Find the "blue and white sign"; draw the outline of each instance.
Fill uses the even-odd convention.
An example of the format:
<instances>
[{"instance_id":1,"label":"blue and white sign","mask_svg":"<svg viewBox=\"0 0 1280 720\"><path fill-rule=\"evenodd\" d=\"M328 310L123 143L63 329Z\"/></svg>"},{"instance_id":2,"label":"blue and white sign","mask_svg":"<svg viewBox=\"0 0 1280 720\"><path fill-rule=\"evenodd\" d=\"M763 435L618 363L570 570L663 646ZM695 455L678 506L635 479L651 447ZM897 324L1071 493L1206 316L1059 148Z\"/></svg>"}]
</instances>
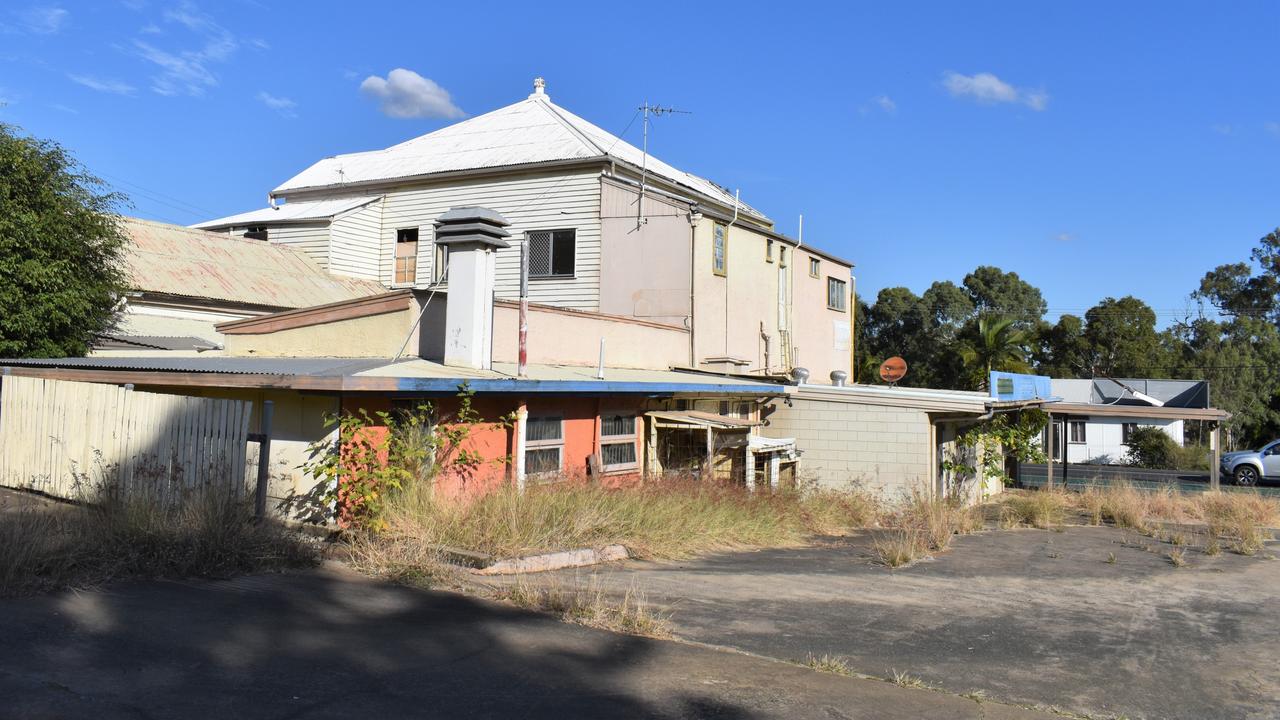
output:
<instances>
[{"instance_id":1,"label":"blue and white sign","mask_svg":"<svg viewBox=\"0 0 1280 720\"><path fill-rule=\"evenodd\" d=\"M989 377L989 390L992 398L999 401L1015 401L1034 400L1038 399L1047 401L1056 400L1052 397L1051 382L1051 377L1026 374L992 371Z\"/></svg>"}]
</instances>

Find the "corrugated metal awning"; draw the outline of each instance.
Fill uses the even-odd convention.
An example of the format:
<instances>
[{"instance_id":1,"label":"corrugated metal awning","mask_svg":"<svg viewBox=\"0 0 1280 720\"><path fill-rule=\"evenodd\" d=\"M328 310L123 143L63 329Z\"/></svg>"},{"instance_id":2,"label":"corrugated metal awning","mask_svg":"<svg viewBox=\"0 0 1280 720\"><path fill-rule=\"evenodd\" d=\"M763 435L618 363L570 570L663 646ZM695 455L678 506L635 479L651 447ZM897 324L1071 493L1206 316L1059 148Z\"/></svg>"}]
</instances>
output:
<instances>
[{"instance_id":1,"label":"corrugated metal awning","mask_svg":"<svg viewBox=\"0 0 1280 720\"><path fill-rule=\"evenodd\" d=\"M648 411L646 415L657 419L664 420L670 423L702 427L709 427L715 429L740 430L745 431L761 424L758 422L700 411Z\"/></svg>"}]
</instances>

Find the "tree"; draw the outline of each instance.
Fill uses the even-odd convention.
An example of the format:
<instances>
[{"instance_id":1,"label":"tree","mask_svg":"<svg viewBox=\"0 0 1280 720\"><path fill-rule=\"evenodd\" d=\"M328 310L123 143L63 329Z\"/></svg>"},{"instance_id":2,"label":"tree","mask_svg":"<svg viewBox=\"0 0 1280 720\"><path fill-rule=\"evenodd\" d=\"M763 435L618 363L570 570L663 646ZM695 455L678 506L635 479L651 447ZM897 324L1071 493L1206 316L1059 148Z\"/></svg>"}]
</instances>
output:
<instances>
[{"instance_id":1,"label":"tree","mask_svg":"<svg viewBox=\"0 0 1280 720\"><path fill-rule=\"evenodd\" d=\"M1236 316L1245 315L1268 318L1274 323L1280 324L1280 228L1259 239L1259 245L1251 252L1251 258L1260 270L1256 275L1248 263L1238 263L1222 265L1206 273L1193 297L1210 302L1224 315Z\"/></svg>"},{"instance_id":2,"label":"tree","mask_svg":"<svg viewBox=\"0 0 1280 720\"><path fill-rule=\"evenodd\" d=\"M1043 327L1039 333L1039 341L1035 356L1037 371L1042 374L1058 378L1089 377L1091 357L1088 343L1084 335L1084 324L1080 317L1069 314L1063 314L1055 325Z\"/></svg>"},{"instance_id":3,"label":"tree","mask_svg":"<svg viewBox=\"0 0 1280 720\"><path fill-rule=\"evenodd\" d=\"M970 379L979 389L986 389L990 371L1029 372L1030 368L1026 361L1030 337L1026 332L1017 328L1013 318L984 315L978 318L975 325L960 344L959 355L964 362Z\"/></svg>"},{"instance_id":4,"label":"tree","mask_svg":"<svg viewBox=\"0 0 1280 720\"><path fill-rule=\"evenodd\" d=\"M21 136L13 126L0 124L0 357L43 357L84 355L97 335L112 327L114 309L125 288L120 262L127 241L115 210L125 198L104 188L102 181L90 175L58 143Z\"/></svg>"},{"instance_id":5,"label":"tree","mask_svg":"<svg viewBox=\"0 0 1280 720\"><path fill-rule=\"evenodd\" d=\"M1177 464L1177 446L1172 438L1159 427L1138 427L1133 429L1127 442L1128 452L1125 464L1141 468L1153 468L1174 469Z\"/></svg>"},{"instance_id":6,"label":"tree","mask_svg":"<svg viewBox=\"0 0 1280 720\"><path fill-rule=\"evenodd\" d=\"M1086 312L1084 338L1087 345L1091 368L1106 375L1122 377L1163 377L1168 375L1167 369L1162 369L1161 348L1156 330L1156 316L1153 310L1142 301L1131 296L1118 299L1108 297Z\"/></svg>"},{"instance_id":7,"label":"tree","mask_svg":"<svg viewBox=\"0 0 1280 720\"><path fill-rule=\"evenodd\" d=\"M970 297L976 313L1001 316L1012 319L1019 329L1029 331L1036 327L1047 310L1047 305L1039 289L1020 278L1016 272L1006 272L994 266L980 266L964 277L963 287Z\"/></svg>"}]
</instances>

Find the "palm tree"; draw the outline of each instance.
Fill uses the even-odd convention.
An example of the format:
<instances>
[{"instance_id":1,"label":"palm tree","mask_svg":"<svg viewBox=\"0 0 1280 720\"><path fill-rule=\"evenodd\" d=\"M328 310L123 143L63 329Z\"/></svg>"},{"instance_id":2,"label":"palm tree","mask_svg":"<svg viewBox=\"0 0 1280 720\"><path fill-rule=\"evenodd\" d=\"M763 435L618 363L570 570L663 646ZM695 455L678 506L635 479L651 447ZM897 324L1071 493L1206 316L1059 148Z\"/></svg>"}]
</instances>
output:
<instances>
[{"instance_id":1,"label":"palm tree","mask_svg":"<svg viewBox=\"0 0 1280 720\"><path fill-rule=\"evenodd\" d=\"M1026 361L1030 339L1029 333L1017 328L1013 319L1004 317L983 315L979 317L975 335L965 340L959 347L960 356L971 374L977 377L979 390L986 390L991 371L1030 372L1031 368Z\"/></svg>"}]
</instances>

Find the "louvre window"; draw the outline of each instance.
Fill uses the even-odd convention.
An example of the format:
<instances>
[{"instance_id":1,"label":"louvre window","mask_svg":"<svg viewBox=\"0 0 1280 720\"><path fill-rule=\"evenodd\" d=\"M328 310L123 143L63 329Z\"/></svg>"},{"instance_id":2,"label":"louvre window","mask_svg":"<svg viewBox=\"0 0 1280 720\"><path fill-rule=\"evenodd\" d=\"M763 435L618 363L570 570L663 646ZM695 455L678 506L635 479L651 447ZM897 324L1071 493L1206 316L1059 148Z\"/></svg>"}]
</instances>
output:
<instances>
[{"instance_id":1,"label":"louvre window","mask_svg":"<svg viewBox=\"0 0 1280 720\"><path fill-rule=\"evenodd\" d=\"M766 239L766 251L765 256L766 262L772 263L774 260L774 241L771 239Z\"/></svg>"},{"instance_id":2,"label":"louvre window","mask_svg":"<svg viewBox=\"0 0 1280 720\"><path fill-rule=\"evenodd\" d=\"M395 252L394 284L412 284L416 282L417 268L418 238L418 228L397 229Z\"/></svg>"},{"instance_id":3,"label":"louvre window","mask_svg":"<svg viewBox=\"0 0 1280 720\"><path fill-rule=\"evenodd\" d=\"M847 282L834 278L828 278L828 295L827 302L830 309L844 312L847 308Z\"/></svg>"},{"instance_id":4,"label":"louvre window","mask_svg":"<svg viewBox=\"0 0 1280 720\"><path fill-rule=\"evenodd\" d=\"M727 228L723 225L719 223L715 223L713 229L713 244L712 269L714 274L722 276L727 276Z\"/></svg>"},{"instance_id":5,"label":"louvre window","mask_svg":"<svg viewBox=\"0 0 1280 720\"><path fill-rule=\"evenodd\" d=\"M525 467L526 475L554 474L561 471L563 450L563 418L559 416L531 416L526 420Z\"/></svg>"},{"instance_id":6,"label":"louvre window","mask_svg":"<svg viewBox=\"0 0 1280 720\"><path fill-rule=\"evenodd\" d=\"M529 274L530 278L549 277L574 277L576 268L576 230L550 230L548 231L532 231L527 234Z\"/></svg>"},{"instance_id":7,"label":"louvre window","mask_svg":"<svg viewBox=\"0 0 1280 720\"><path fill-rule=\"evenodd\" d=\"M810 276L816 278L820 276L821 266L820 260L816 258L809 258L809 272Z\"/></svg>"},{"instance_id":8,"label":"louvre window","mask_svg":"<svg viewBox=\"0 0 1280 720\"><path fill-rule=\"evenodd\" d=\"M440 283L445 281L448 261L448 246L436 244L434 247L434 253L432 269L432 283Z\"/></svg>"},{"instance_id":9,"label":"louvre window","mask_svg":"<svg viewBox=\"0 0 1280 720\"><path fill-rule=\"evenodd\" d=\"M601 417L601 460L606 471L633 469L638 466L636 452L636 416L632 414L610 414Z\"/></svg>"}]
</instances>

